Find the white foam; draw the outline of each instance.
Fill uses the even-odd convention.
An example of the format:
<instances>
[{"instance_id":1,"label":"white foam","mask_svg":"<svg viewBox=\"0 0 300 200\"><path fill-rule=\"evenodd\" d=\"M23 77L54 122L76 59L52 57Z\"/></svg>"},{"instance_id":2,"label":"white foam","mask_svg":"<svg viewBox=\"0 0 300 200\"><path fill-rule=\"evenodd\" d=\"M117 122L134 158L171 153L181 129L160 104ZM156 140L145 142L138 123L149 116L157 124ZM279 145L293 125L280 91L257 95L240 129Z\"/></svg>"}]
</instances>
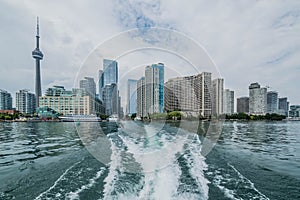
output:
<instances>
[{"instance_id":1,"label":"white foam","mask_svg":"<svg viewBox=\"0 0 300 200\"><path fill-rule=\"evenodd\" d=\"M257 192L260 196L259 195L259 199L268 200L270 199L262 193L255 187L253 182L252 182L247 178L240 173L235 167L230 164L227 164L238 174L239 178L241 178L243 180L251 186L251 190L252 189Z\"/></svg>"},{"instance_id":2,"label":"white foam","mask_svg":"<svg viewBox=\"0 0 300 200\"><path fill-rule=\"evenodd\" d=\"M215 186L216 186L224 193L225 197L230 198L228 199L238 200L242 200L240 199L235 197L236 193L234 191L227 188L221 185L221 183L224 178L224 177L220 175L216 175L214 178L214 181L213 182Z\"/></svg>"},{"instance_id":3,"label":"white foam","mask_svg":"<svg viewBox=\"0 0 300 200\"><path fill-rule=\"evenodd\" d=\"M52 186L42 193L38 195L35 199L36 200L40 200L43 196L44 195L51 191L52 189L56 187L56 186L59 182L59 181L63 180L66 174L76 165L82 161L80 161L76 163L70 167L66 170L64 172L54 183Z\"/></svg>"},{"instance_id":4,"label":"white foam","mask_svg":"<svg viewBox=\"0 0 300 200\"><path fill-rule=\"evenodd\" d=\"M194 135L180 129L179 128L177 134L165 133L158 128L161 128L153 125L145 125L144 128L145 132L134 135L134 131L129 134L116 133L125 146L119 147L115 144L119 140L111 140L111 147L112 153L108 176L104 180L105 184L104 189L104 199L199 199L199 191L201 194L201 199L208 199L208 181L205 179L203 171L207 168L204 157L200 154L201 148L201 143L198 137L190 139L189 136ZM130 171L132 169L126 169L123 165L121 156L124 156L123 153L132 155L136 162L140 164L142 172L138 171L137 173L142 173L143 177L140 182L140 188L142 188L137 194L132 191L121 191L118 195L118 191L114 191L116 184L118 184L118 176L117 169L121 174L125 170L130 170L126 172L135 173L137 171ZM177 192L180 182L181 170L177 160L179 155L186 153L184 146L187 145L190 150L188 154L187 160L190 173L196 181L198 189L197 193L188 192L181 194ZM113 192L115 192L113 197Z\"/></svg>"},{"instance_id":5,"label":"white foam","mask_svg":"<svg viewBox=\"0 0 300 200\"><path fill-rule=\"evenodd\" d=\"M205 159L201 154L201 142L198 136L199 135L194 135L194 137L192 141L188 144L189 146L190 153L189 157L185 155L187 159L189 168L189 171L193 178L195 178L198 188L198 189L201 193L203 199L208 199L208 193L209 189L208 185L209 181L205 178L204 173L204 172L207 168L207 164L205 163Z\"/></svg>"},{"instance_id":6,"label":"white foam","mask_svg":"<svg viewBox=\"0 0 300 200\"><path fill-rule=\"evenodd\" d=\"M90 179L89 180L88 184L84 185L83 185L78 189L74 192L71 192L66 195L66 199L68 199L72 200L79 199L79 194L83 191L89 189L95 185L97 180L100 178L105 171L105 168L103 167L101 167L100 171L97 172L95 176L96 177L94 177Z\"/></svg>"},{"instance_id":7,"label":"white foam","mask_svg":"<svg viewBox=\"0 0 300 200\"><path fill-rule=\"evenodd\" d=\"M109 165L109 172L107 176L104 180L105 185L104 186L104 192L103 190L104 195L104 199L109 199L110 196L114 189L114 186L116 182L118 177L116 176L118 175L117 171L120 167L121 169L121 159L122 161L121 155L121 151L115 144L111 139L111 148L112 152L111 157L111 161ZM109 136L109 138L114 135L112 134L107 136Z\"/></svg>"},{"instance_id":8,"label":"white foam","mask_svg":"<svg viewBox=\"0 0 300 200\"><path fill-rule=\"evenodd\" d=\"M171 199L176 193L177 188L179 184L179 179L181 172L178 165L176 156L175 154L183 149L184 140L181 139L176 142L172 141L166 139L166 135L158 136L154 135L159 131L155 127L149 126L145 126L146 136L148 143L145 147L143 139L139 144L137 141L133 141L132 138L126 137L122 137L122 138L128 149L128 152L132 153L135 159L141 166L143 170L144 176L144 184L143 188L138 195L138 199Z\"/></svg>"}]
</instances>

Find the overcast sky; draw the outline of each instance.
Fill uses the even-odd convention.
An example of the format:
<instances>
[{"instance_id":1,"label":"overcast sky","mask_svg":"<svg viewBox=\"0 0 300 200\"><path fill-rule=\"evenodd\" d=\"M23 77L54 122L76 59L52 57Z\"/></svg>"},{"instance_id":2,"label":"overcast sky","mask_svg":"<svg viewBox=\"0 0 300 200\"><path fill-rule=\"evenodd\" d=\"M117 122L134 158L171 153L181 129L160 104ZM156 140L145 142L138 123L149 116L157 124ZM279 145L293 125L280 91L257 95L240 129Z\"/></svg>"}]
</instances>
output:
<instances>
[{"instance_id":1,"label":"overcast sky","mask_svg":"<svg viewBox=\"0 0 300 200\"><path fill-rule=\"evenodd\" d=\"M251 82L257 82L279 92L279 96L287 96L292 104L300 104L299 82L300 78L300 1L296 0L279 1L257 0L242 1L230 0L213 0L209 1L199 0L180 1L164 0L148 0L144 1L124 0L97 0L93 1L65 0L32 1L2 0L0 4L1 13L0 18L1 27L0 32L0 88L9 91L14 95L17 90L26 88L34 92L34 81L35 67L31 52L35 47L36 16L40 17L41 50L44 54L44 59L41 64L43 94L47 87L55 85L63 85L68 89L77 86L78 74L94 77L97 81L97 71L102 68L102 58L117 59L119 64L121 94L125 94L125 85L127 77L138 78L142 76L145 65L163 61L166 65L166 79L174 76L187 75L210 69L225 79L225 87L234 90L236 97L248 96L248 87ZM164 28L151 32L151 27ZM194 72L193 66L199 67Z\"/></svg>"}]
</instances>

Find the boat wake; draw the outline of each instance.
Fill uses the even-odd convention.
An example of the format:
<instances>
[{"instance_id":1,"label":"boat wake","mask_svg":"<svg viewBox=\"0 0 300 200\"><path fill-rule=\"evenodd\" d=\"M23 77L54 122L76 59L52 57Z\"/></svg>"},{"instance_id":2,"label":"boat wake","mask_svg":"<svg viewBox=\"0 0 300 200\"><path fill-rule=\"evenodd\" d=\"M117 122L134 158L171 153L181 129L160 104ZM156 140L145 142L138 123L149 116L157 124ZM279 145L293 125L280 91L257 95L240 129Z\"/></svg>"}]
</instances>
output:
<instances>
[{"instance_id":1,"label":"boat wake","mask_svg":"<svg viewBox=\"0 0 300 200\"><path fill-rule=\"evenodd\" d=\"M112 155L108 175L105 180L104 193L104 199L208 199L208 182L204 177L204 170L207 168L204 157L200 155L201 143L197 135L190 134L181 130L176 132L168 132L163 129L158 128L152 125L144 125L142 133L139 129L131 130L121 131L108 135L111 141Z\"/></svg>"}]
</instances>

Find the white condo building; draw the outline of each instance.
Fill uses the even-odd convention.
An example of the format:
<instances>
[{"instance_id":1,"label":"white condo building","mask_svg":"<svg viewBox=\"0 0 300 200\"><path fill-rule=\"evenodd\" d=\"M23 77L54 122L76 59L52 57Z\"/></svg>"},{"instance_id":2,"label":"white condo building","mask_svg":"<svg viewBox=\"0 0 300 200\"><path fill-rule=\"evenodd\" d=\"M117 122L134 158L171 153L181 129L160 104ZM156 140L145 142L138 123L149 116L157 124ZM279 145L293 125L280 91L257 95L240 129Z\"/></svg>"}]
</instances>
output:
<instances>
[{"instance_id":1,"label":"white condo building","mask_svg":"<svg viewBox=\"0 0 300 200\"><path fill-rule=\"evenodd\" d=\"M267 113L267 88L261 88L259 84L257 83L251 83L249 87L249 113L252 114L259 115L263 115Z\"/></svg>"},{"instance_id":2,"label":"white condo building","mask_svg":"<svg viewBox=\"0 0 300 200\"><path fill-rule=\"evenodd\" d=\"M224 79L220 78L219 78L212 80L212 114L219 115L223 113L223 105L224 101L223 98L224 83Z\"/></svg>"},{"instance_id":3,"label":"white condo building","mask_svg":"<svg viewBox=\"0 0 300 200\"><path fill-rule=\"evenodd\" d=\"M226 114L233 114L234 112L234 91L228 90L230 89L225 89L223 95L224 99L223 108L223 113Z\"/></svg>"},{"instance_id":4,"label":"white condo building","mask_svg":"<svg viewBox=\"0 0 300 200\"><path fill-rule=\"evenodd\" d=\"M141 118L147 116L146 109L146 101L145 96L146 92L145 87L145 77L141 77L137 82L137 116Z\"/></svg>"},{"instance_id":5,"label":"white condo building","mask_svg":"<svg viewBox=\"0 0 300 200\"><path fill-rule=\"evenodd\" d=\"M0 110L11 110L12 108L12 97L10 93L4 90L0 89Z\"/></svg>"},{"instance_id":6,"label":"white condo building","mask_svg":"<svg viewBox=\"0 0 300 200\"><path fill-rule=\"evenodd\" d=\"M16 92L16 109L21 112L19 113L28 114L34 114L36 110L36 103L35 94L29 92L29 90L24 89Z\"/></svg>"},{"instance_id":7,"label":"white condo building","mask_svg":"<svg viewBox=\"0 0 300 200\"><path fill-rule=\"evenodd\" d=\"M168 80L165 84L165 109L167 112L177 110L183 111L188 115L198 116L199 114L204 117L209 117L211 114L211 98L212 88L211 73L205 72L197 75L182 77L173 78Z\"/></svg>"}]
</instances>

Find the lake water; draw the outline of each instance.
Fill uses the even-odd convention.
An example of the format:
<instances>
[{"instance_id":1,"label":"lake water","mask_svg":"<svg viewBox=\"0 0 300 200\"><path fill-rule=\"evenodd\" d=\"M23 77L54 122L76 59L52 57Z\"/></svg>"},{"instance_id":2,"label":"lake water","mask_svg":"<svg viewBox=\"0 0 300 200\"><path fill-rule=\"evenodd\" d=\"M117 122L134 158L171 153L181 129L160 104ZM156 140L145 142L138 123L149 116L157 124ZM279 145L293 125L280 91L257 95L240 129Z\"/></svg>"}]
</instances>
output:
<instances>
[{"instance_id":1,"label":"lake water","mask_svg":"<svg viewBox=\"0 0 300 200\"><path fill-rule=\"evenodd\" d=\"M68 123L52 122L30 123L0 123L0 199L109 199L213 199L300 199L300 122L259 122L223 122L222 131L217 143L207 155L202 154L206 132L209 128L209 122L196 123L192 122L143 124L138 122L123 122L119 124L106 122L100 123Z\"/></svg>"}]
</instances>

